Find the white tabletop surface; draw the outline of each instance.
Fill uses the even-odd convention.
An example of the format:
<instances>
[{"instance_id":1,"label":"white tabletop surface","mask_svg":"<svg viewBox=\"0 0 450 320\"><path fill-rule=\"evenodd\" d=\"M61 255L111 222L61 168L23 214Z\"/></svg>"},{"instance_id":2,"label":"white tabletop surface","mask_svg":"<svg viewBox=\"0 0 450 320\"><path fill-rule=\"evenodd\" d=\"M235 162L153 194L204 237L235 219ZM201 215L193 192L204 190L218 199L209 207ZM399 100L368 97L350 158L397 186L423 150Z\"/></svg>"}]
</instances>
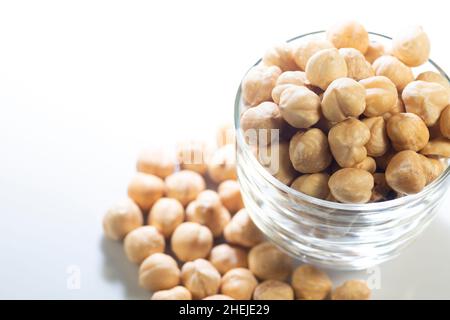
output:
<instances>
[{"instance_id":1,"label":"white tabletop surface","mask_svg":"<svg viewBox=\"0 0 450 320\"><path fill-rule=\"evenodd\" d=\"M8 1L0 4L0 298L51 298L138 299L150 296L137 286L137 267L126 260L121 244L105 240L102 235L101 220L107 207L125 195L127 182L133 174L136 155L143 148L152 144L171 145L181 138L212 136L217 125L225 120L231 120L234 95L242 74L270 44L307 32L325 28L339 16L359 19L370 30L390 34L401 25L423 24L432 39L432 56L445 70L450 70L449 48L448 39L447 11L443 1L409 2L407 14L400 1L379 1L369 10L359 1L331 1L317 9L315 2L287 1L226 1L221 4L209 1L80 1L72 2L50 1ZM337 284L345 278L377 279L373 297L386 299L433 298L450 298L450 200L448 195L436 219L420 238L398 258L375 269L356 273L333 273L333 279Z\"/></svg>"}]
</instances>

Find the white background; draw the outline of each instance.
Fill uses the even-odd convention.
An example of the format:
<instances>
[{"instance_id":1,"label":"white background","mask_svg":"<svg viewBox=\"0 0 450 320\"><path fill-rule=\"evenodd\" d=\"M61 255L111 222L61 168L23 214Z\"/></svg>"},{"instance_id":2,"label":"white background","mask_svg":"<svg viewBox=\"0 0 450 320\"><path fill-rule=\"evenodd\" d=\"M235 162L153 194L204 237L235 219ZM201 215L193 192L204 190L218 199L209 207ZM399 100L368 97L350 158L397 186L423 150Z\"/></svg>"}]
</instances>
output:
<instances>
[{"instance_id":1,"label":"white background","mask_svg":"<svg viewBox=\"0 0 450 320\"><path fill-rule=\"evenodd\" d=\"M422 24L432 40L432 58L446 70L450 70L448 32L449 28L446 1L211 1L0 1L0 298L147 298L149 294L137 287L137 268L126 261L120 244L102 240L101 218L108 206L125 195L127 182L133 173L136 155L140 149L151 144L170 145L181 137L213 136L216 125L226 120L231 121L234 95L242 75L270 45L303 33L326 28L340 18L354 18L364 23L368 30L389 34L403 25ZM446 205L423 236L399 258L381 266L381 288L374 291L374 298L450 298L450 235L449 198ZM81 290L69 290L66 284L70 264L81 269ZM364 272L357 274L338 273L334 279L339 282L342 277L369 276Z\"/></svg>"}]
</instances>

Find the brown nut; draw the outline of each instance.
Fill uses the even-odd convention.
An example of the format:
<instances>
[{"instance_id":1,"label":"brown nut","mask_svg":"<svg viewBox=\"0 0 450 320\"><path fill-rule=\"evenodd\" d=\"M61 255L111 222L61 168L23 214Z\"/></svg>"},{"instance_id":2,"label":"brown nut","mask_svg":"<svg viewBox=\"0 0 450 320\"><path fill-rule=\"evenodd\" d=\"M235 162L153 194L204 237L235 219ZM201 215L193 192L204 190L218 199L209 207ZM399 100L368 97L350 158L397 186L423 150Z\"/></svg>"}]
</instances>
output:
<instances>
[{"instance_id":1,"label":"brown nut","mask_svg":"<svg viewBox=\"0 0 450 320\"><path fill-rule=\"evenodd\" d=\"M264 237L260 230L256 227L245 209L240 209L232 218L229 224L225 227L224 232L224 237L227 242L249 248L254 246L258 244L264 240Z\"/></svg>"},{"instance_id":2,"label":"brown nut","mask_svg":"<svg viewBox=\"0 0 450 320\"><path fill-rule=\"evenodd\" d=\"M171 174L175 171L176 163L175 155L162 148L153 148L142 151L138 158L136 166L138 172L141 172L154 175L159 177L164 178Z\"/></svg>"},{"instance_id":3,"label":"brown nut","mask_svg":"<svg viewBox=\"0 0 450 320\"><path fill-rule=\"evenodd\" d=\"M387 126L387 133L392 143L393 148L398 151L407 150L419 151L428 143L429 137L429 132L427 127L420 117L412 113L399 113L388 119Z\"/></svg>"},{"instance_id":4,"label":"brown nut","mask_svg":"<svg viewBox=\"0 0 450 320\"><path fill-rule=\"evenodd\" d=\"M236 300L228 296L220 294L216 294L216 295L209 296L202 299L203 300Z\"/></svg>"},{"instance_id":5,"label":"brown nut","mask_svg":"<svg viewBox=\"0 0 450 320\"><path fill-rule=\"evenodd\" d=\"M326 135L321 130L316 128L312 128L305 132L298 132L291 140L289 146L289 157L294 168L298 171L304 173L317 173L326 169L331 163L332 159Z\"/></svg>"},{"instance_id":6,"label":"brown nut","mask_svg":"<svg viewBox=\"0 0 450 320\"><path fill-rule=\"evenodd\" d=\"M370 63L372 63L381 56L385 54L385 48L383 44L376 42L370 42L367 50L365 54L364 55L366 60Z\"/></svg>"},{"instance_id":7,"label":"brown nut","mask_svg":"<svg viewBox=\"0 0 450 320\"><path fill-rule=\"evenodd\" d=\"M249 71L244 78L241 85L243 99L246 104L251 106L255 106L265 101L271 101L271 93L275 85L277 79L281 73L281 69L276 66L270 66L258 65L249 70Z\"/></svg>"},{"instance_id":8,"label":"brown nut","mask_svg":"<svg viewBox=\"0 0 450 320\"><path fill-rule=\"evenodd\" d=\"M115 240L120 240L124 238L129 232L139 227L143 224L143 217L141 211L137 205L131 200L131 199L127 198L117 203L108 210L103 219L103 226L104 232L106 237Z\"/></svg>"},{"instance_id":9,"label":"brown nut","mask_svg":"<svg viewBox=\"0 0 450 320\"><path fill-rule=\"evenodd\" d=\"M339 51L340 55L344 57L347 65L347 77L353 79L357 81L368 78L374 76L374 71L371 64L369 63L361 52L353 48L340 48Z\"/></svg>"},{"instance_id":10,"label":"brown nut","mask_svg":"<svg viewBox=\"0 0 450 320\"><path fill-rule=\"evenodd\" d=\"M329 49L333 48L333 44L327 40L317 39L312 39L314 40L305 41L298 44L294 51L294 58L296 63L301 70L305 70L308 60L317 52L325 49Z\"/></svg>"},{"instance_id":11,"label":"brown nut","mask_svg":"<svg viewBox=\"0 0 450 320\"><path fill-rule=\"evenodd\" d=\"M377 76L384 76L388 78L395 84L398 91L401 92L406 86L406 85L414 80L413 74L410 68L408 67L395 57L386 55L380 57L374 61L372 66Z\"/></svg>"},{"instance_id":12,"label":"brown nut","mask_svg":"<svg viewBox=\"0 0 450 320\"><path fill-rule=\"evenodd\" d=\"M191 261L200 258L204 258L208 256L212 247L213 241L213 236L210 230L206 227L194 222L184 222L177 227L174 232L171 239L171 247L177 258L182 261Z\"/></svg>"},{"instance_id":13,"label":"brown nut","mask_svg":"<svg viewBox=\"0 0 450 320\"><path fill-rule=\"evenodd\" d=\"M341 78L333 81L328 87L323 96L321 104L321 109L324 116L330 121L335 122L339 122L351 117L357 117L363 113L366 107L366 95L364 86L352 79L348 78Z\"/></svg>"},{"instance_id":14,"label":"brown nut","mask_svg":"<svg viewBox=\"0 0 450 320\"><path fill-rule=\"evenodd\" d=\"M231 144L228 144L216 150L213 154L208 164L208 175L214 182L219 183L223 181L231 179L236 180L237 179L236 164L236 157L235 146Z\"/></svg>"},{"instance_id":15,"label":"brown nut","mask_svg":"<svg viewBox=\"0 0 450 320\"><path fill-rule=\"evenodd\" d=\"M371 291L368 287L366 282L361 280L350 280L345 282L340 286L335 289L332 293L331 298L333 300L370 300Z\"/></svg>"},{"instance_id":16,"label":"brown nut","mask_svg":"<svg viewBox=\"0 0 450 320\"><path fill-rule=\"evenodd\" d=\"M419 80L429 82L437 83L441 85L448 90L450 90L450 84L448 80L441 74L437 72L430 71L426 71L421 73L416 77L416 80Z\"/></svg>"},{"instance_id":17,"label":"brown nut","mask_svg":"<svg viewBox=\"0 0 450 320\"><path fill-rule=\"evenodd\" d=\"M328 135L328 139L331 151L335 159L340 166L344 168L348 167L352 167L364 160L367 156L367 152L364 146L370 141L370 129L362 122L354 118L350 118L337 124L331 129Z\"/></svg>"},{"instance_id":18,"label":"brown nut","mask_svg":"<svg viewBox=\"0 0 450 320\"><path fill-rule=\"evenodd\" d=\"M240 191L240 186L238 182L234 180L227 180L223 182L218 186L218 192L220 200L223 205L232 215L244 207L244 205Z\"/></svg>"},{"instance_id":19,"label":"brown nut","mask_svg":"<svg viewBox=\"0 0 450 320\"><path fill-rule=\"evenodd\" d=\"M207 169L207 160L209 155L209 151L207 147L205 142L192 140L190 141L184 141L178 144L177 148L177 152L178 162L181 168L186 170L190 170L198 173L204 175Z\"/></svg>"},{"instance_id":20,"label":"brown nut","mask_svg":"<svg viewBox=\"0 0 450 320\"><path fill-rule=\"evenodd\" d=\"M209 260L219 272L220 274L224 274L228 271L232 269L239 268L247 268L247 253L245 250L235 246L231 246L227 244L221 244L214 247L211 251L209 258Z\"/></svg>"},{"instance_id":21,"label":"brown nut","mask_svg":"<svg viewBox=\"0 0 450 320\"><path fill-rule=\"evenodd\" d=\"M292 270L292 259L272 244L268 242L264 242L252 248L249 253L248 259L249 269L254 275L263 280L276 280L283 281L289 276Z\"/></svg>"},{"instance_id":22,"label":"brown nut","mask_svg":"<svg viewBox=\"0 0 450 320\"><path fill-rule=\"evenodd\" d=\"M286 88L293 86L305 86L307 82L306 76L305 72L299 71L286 71L281 74L277 80L276 85L272 91L272 98L275 103L279 105L281 95Z\"/></svg>"},{"instance_id":23,"label":"brown nut","mask_svg":"<svg viewBox=\"0 0 450 320\"><path fill-rule=\"evenodd\" d=\"M181 286L177 286L173 288L166 290L161 290L156 292L152 295L151 300L192 300L192 296L190 292L185 287Z\"/></svg>"},{"instance_id":24,"label":"brown nut","mask_svg":"<svg viewBox=\"0 0 450 320\"><path fill-rule=\"evenodd\" d=\"M392 190L389 186L386 181L385 174L383 173L375 173L373 174L374 180L374 186L371 199L370 198L370 202L374 202L383 201L387 200L389 195L392 191Z\"/></svg>"},{"instance_id":25,"label":"brown nut","mask_svg":"<svg viewBox=\"0 0 450 320\"><path fill-rule=\"evenodd\" d=\"M406 112L404 104L402 98L401 100L401 96L399 96L396 103L393 108L392 108L387 112L382 115L382 116L386 122L390 117L391 117L396 114L400 113L404 113Z\"/></svg>"},{"instance_id":26,"label":"brown nut","mask_svg":"<svg viewBox=\"0 0 450 320\"><path fill-rule=\"evenodd\" d=\"M444 137L440 137L442 138L437 138L430 141L429 141L423 149L421 149L420 153L424 155L431 156L435 156L449 158L450 156L450 140Z\"/></svg>"},{"instance_id":27,"label":"brown nut","mask_svg":"<svg viewBox=\"0 0 450 320\"><path fill-rule=\"evenodd\" d=\"M329 175L325 173L315 173L313 174L306 174L299 177L291 184L291 188L308 195L317 198L325 200L329 196L330 192L328 185Z\"/></svg>"},{"instance_id":28,"label":"brown nut","mask_svg":"<svg viewBox=\"0 0 450 320\"><path fill-rule=\"evenodd\" d=\"M293 49L289 43L280 43L271 48L267 50L262 59L262 63L267 66L275 66L279 67L282 71L297 70L299 69L294 59L293 53Z\"/></svg>"},{"instance_id":29,"label":"brown nut","mask_svg":"<svg viewBox=\"0 0 450 320\"><path fill-rule=\"evenodd\" d=\"M148 224L153 226L157 228L160 233L165 237L170 237L177 226L181 224L184 220L184 208L178 200L170 198L161 198L155 203L150 211Z\"/></svg>"},{"instance_id":30,"label":"brown nut","mask_svg":"<svg viewBox=\"0 0 450 320\"><path fill-rule=\"evenodd\" d=\"M331 82L339 78L346 77L347 75L347 66L344 58L340 55L338 50L334 48L330 49L325 49L317 52L309 59L305 69L307 78L311 84L325 90Z\"/></svg>"},{"instance_id":31,"label":"brown nut","mask_svg":"<svg viewBox=\"0 0 450 320\"><path fill-rule=\"evenodd\" d=\"M221 282L220 292L223 294L233 298L237 300L250 300L252 296L254 290L258 283L254 275L248 269L244 268L236 268L230 270L223 275Z\"/></svg>"},{"instance_id":32,"label":"brown nut","mask_svg":"<svg viewBox=\"0 0 450 320\"><path fill-rule=\"evenodd\" d=\"M193 171L187 170L182 170L172 174L165 179L166 187L166 193L167 197L176 199L184 206L196 198L199 193L205 189L206 185L203 177L199 174Z\"/></svg>"},{"instance_id":33,"label":"brown nut","mask_svg":"<svg viewBox=\"0 0 450 320\"><path fill-rule=\"evenodd\" d=\"M332 288L332 283L330 279L326 273L318 269L311 265L304 264L295 269L292 276L292 286L294 289L295 295L297 299L306 300L322 300L326 298L330 292Z\"/></svg>"},{"instance_id":34,"label":"brown nut","mask_svg":"<svg viewBox=\"0 0 450 320\"><path fill-rule=\"evenodd\" d=\"M296 128L308 128L315 124L320 119L320 98L314 92L303 86L291 86L283 91L280 97L279 108L282 116L287 123Z\"/></svg>"},{"instance_id":35,"label":"brown nut","mask_svg":"<svg viewBox=\"0 0 450 320\"><path fill-rule=\"evenodd\" d=\"M297 85L293 84L279 84L281 85L276 85L272 91L272 98L275 104L279 105L282 93L288 88L294 87L298 87Z\"/></svg>"},{"instance_id":36,"label":"brown nut","mask_svg":"<svg viewBox=\"0 0 450 320\"><path fill-rule=\"evenodd\" d=\"M365 147L367 151L367 156L378 157L384 155L388 150L390 145L386 130L386 123L383 117L374 117L370 118L366 118L361 121L369 128L370 132L370 140L366 143Z\"/></svg>"},{"instance_id":37,"label":"brown nut","mask_svg":"<svg viewBox=\"0 0 450 320\"><path fill-rule=\"evenodd\" d=\"M365 90L366 108L364 112L364 116L371 117L380 116L393 109L396 105L398 101L398 95L397 90L395 85L389 78L382 76L375 76L359 81L364 86Z\"/></svg>"},{"instance_id":38,"label":"brown nut","mask_svg":"<svg viewBox=\"0 0 450 320\"><path fill-rule=\"evenodd\" d=\"M364 27L359 23L355 21L345 21L337 24L331 27L327 32L327 39L337 48L354 48L358 50L363 54L367 51L369 44L369 38L368 33Z\"/></svg>"},{"instance_id":39,"label":"brown nut","mask_svg":"<svg viewBox=\"0 0 450 320\"><path fill-rule=\"evenodd\" d=\"M339 202L346 203L367 203L370 199L372 194L372 190L374 186L374 179L371 173L365 170L353 168L345 168L340 170L339 170L332 175L329 180L329 186L331 193Z\"/></svg>"},{"instance_id":40,"label":"brown nut","mask_svg":"<svg viewBox=\"0 0 450 320\"><path fill-rule=\"evenodd\" d=\"M364 160L359 163L356 164L353 168L361 169L369 172L373 174L376 170L376 162L374 158L370 157L366 157Z\"/></svg>"},{"instance_id":41,"label":"brown nut","mask_svg":"<svg viewBox=\"0 0 450 320\"><path fill-rule=\"evenodd\" d=\"M170 289L178 285L180 280L180 271L176 261L170 256L163 253L154 253L143 261L139 269L139 283L141 287L154 292L154 291Z\"/></svg>"},{"instance_id":42,"label":"brown nut","mask_svg":"<svg viewBox=\"0 0 450 320\"><path fill-rule=\"evenodd\" d=\"M420 155L424 161L423 165L426 178L426 183L427 185L431 183L435 180L440 176L447 166L447 164L443 161L437 159L425 157L421 155Z\"/></svg>"},{"instance_id":43,"label":"brown nut","mask_svg":"<svg viewBox=\"0 0 450 320\"><path fill-rule=\"evenodd\" d=\"M234 144L236 139L235 136L235 131L234 127L232 123L226 122L219 127L216 134L216 138L217 146L221 147L228 144Z\"/></svg>"},{"instance_id":44,"label":"brown nut","mask_svg":"<svg viewBox=\"0 0 450 320\"><path fill-rule=\"evenodd\" d=\"M157 200L163 196L165 190L165 186L163 180L156 176L149 174L137 172L130 182L128 186L128 195L146 214L148 211Z\"/></svg>"},{"instance_id":45,"label":"brown nut","mask_svg":"<svg viewBox=\"0 0 450 320\"><path fill-rule=\"evenodd\" d=\"M184 286L191 292L193 299L202 299L208 296L218 293L220 285L221 278L219 273L209 261L202 259L197 259L193 261L187 262L183 266L181 270L181 280Z\"/></svg>"},{"instance_id":46,"label":"brown nut","mask_svg":"<svg viewBox=\"0 0 450 320\"><path fill-rule=\"evenodd\" d=\"M430 53L430 42L428 37L420 26L416 26L411 28L403 30L393 37L392 42L392 54L395 56L408 66L412 67L416 67L421 65L427 61Z\"/></svg>"},{"instance_id":47,"label":"brown nut","mask_svg":"<svg viewBox=\"0 0 450 320\"><path fill-rule=\"evenodd\" d=\"M266 280L258 285L255 289L253 295L253 300L294 300L294 292L291 286L285 282L274 280Z\"/></svg>"},{"instance_id":48,"label":"brown nut","mask_svg":"<svg viewBox=\"0 0 450 320\"><path fill-rule=\"evenodd\" d=\"M439 119L441 113L449 103L450 99L450 91L441 85L437 83L421 81L413 81L406 86L402 93L402 97L407 112L415 113L422 118L427 126L433 126Z\"/></svg>"},{"instance_id":49,"label":"brown nut","mask_svg":"<svg viewBox=\"0 0 450 320\"><path fill-rule=\"evenodd\" d=\"M165 248L165 241L163 235L161 235L155 227L151 226L142 226L128 233L124 240L124 248L128 259L132 262L136 263L140 263L146 258L151 255L155 253L163 253Z\"/></svg>"},{"instance_id":50,"label":"brown nut","mask_svg":"<svg viewBox=\"0 0 450 320\"><path fill-rule=\"evenodd\" d=\"M439 123L440 131L443 136L449 139L450 139L450 105L449 105L442 111Z\"/></svg>"}]
</instances>

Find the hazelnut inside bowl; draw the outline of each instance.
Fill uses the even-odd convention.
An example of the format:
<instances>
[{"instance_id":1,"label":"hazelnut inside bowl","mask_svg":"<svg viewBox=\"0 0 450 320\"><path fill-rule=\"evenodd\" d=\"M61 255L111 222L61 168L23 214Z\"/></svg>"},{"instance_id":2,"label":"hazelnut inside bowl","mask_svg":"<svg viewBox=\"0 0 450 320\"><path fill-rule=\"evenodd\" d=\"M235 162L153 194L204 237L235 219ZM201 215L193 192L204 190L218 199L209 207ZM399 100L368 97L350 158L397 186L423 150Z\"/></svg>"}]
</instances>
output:
<instances>
[{"instance_id":1,"label":"hazelnut inside bowl","mask_svg":"<svg viewBox=\"0 0 450 320\"><path fill-rule=\"evenodd\" d=\"M248 212L254 222L270 240L287 253L308 263L345 270L354 270L367 268L395 257L424 230L434 217L450 184L450 171L448 166L436 178L417 193L398 197L393 189L394 197L379 202L361 203L342 203L335 200L332 193L327 199L319 199L300 192L276 179L273 174L261 165L258 158L241 128L240 124L241 114L248 108L242 99L241 87L239 87L235 102L235 122L237 146L237 170L243 199ZM297 36L287 42L294 45L303 41L326 39L324 30ZM391 46L391 38L377 33L369 32L369 41ZM439 73L448 81L448 77L440 67L430 59L421 68ZM280 140L285 139L283 128L272 131L271 137L278 134ZM321 96L325 90L311 87L307 82L306 87ZM309 128L298 128L293 133L306 132ZM331 174L343 168L332 169L333 162L328 169ZM360 151L357 157L364 159ZM376 181L372 189L378 188ZM349 149L354 151L354 146L350 145ZM350 161L349 166L355 167ZM448 159L442 162L448 163Z\"/></svg>"}]
</instances>

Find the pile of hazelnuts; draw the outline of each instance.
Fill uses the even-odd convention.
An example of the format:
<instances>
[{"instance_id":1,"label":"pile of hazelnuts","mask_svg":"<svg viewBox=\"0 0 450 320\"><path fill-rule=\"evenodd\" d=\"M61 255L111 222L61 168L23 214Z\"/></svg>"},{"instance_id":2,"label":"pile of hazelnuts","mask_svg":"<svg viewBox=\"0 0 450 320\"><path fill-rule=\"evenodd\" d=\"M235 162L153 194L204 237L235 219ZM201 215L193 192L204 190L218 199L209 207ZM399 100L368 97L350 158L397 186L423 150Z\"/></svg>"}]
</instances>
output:
<instances>
[{"instance_id":1,"label":"pile of hazelnuts","mask_svg":"<svg viewBox=\"0 0 450 320\"><path fill-rule=\"evenodd\" d=\"M243 79L241 87L243 106L240 123L245 137L263 166L270 167L276 161L278 170L271 173L280 181L296 190L316 198L343 203L361 203L385 201L406 195L419 193L445 170L450 154L450 87L448 79L436 72L426 71L415 76L412 68L420 66L428 61L430 50L429 38L421 27L409 27L394 36L390 49L377 42L370 42L368 33L362 25L354 21L346 21L331 27L326 33L326 39L304 40L297 44L283 43L268 50L260 63L251 69ZM260 156L260 149L268 149L269 159ZM269 152L275 147L278 152Z\"/></svg>"},{"instance_id":2,"label":"pile of hazelnuts","mask_svg":"<svg viewBox=\"0 0 450 320\"><path fill-rule=\"evenodd\" d=\"M327 274L313 266L304 264L294 270L293 259L265 240L263 234L254 224L245 209L236 175L234 132L228 125L219 129L216 150L209 151L206 142L182 142L173 154L165 149L151 149L142 153L137 160L137 172L128 185L128 197L112 206L104 216L103 225L105 236L110 239L123 242L125 252L130 262L139 264L139 285L152 292L152 300L189 300L194 299L217 300L270 300L323 299L330 298L338 300L355 299L369 299L371 293L365 282L360 280L349 280L333 290L331 281Z\"/></svg>"}]
</instances>

